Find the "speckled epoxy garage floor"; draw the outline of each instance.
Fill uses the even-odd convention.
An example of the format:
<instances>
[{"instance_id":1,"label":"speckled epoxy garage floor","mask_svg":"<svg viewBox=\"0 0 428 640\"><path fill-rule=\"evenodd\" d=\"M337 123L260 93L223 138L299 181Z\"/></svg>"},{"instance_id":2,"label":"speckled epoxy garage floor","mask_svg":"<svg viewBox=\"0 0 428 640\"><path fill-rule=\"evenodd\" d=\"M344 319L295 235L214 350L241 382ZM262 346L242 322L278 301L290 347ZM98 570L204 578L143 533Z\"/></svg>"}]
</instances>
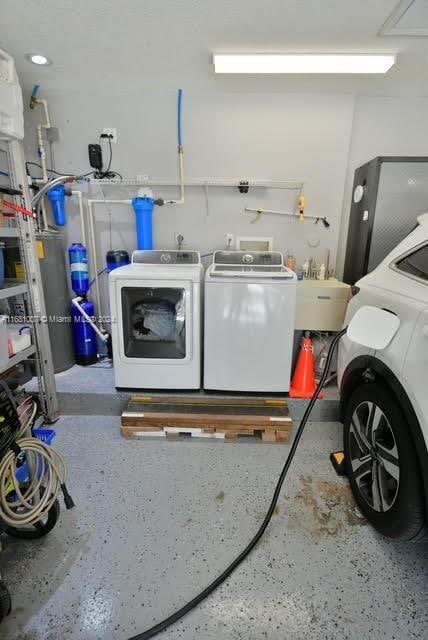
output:
<instances>
[{"instance_id":1,"label":"speckled epoxy garage floor","mask_svg":"<svg viewBox=\"0 0 428 640\"><path fill-rule=\"evenodd\" d=\"M14 599L14 612L0 627L1 640L124 640L169 614L207 584L247 542L263 516L289 446L271 444L207 442L126 441L119 436L119 417L63 417L56 426L58 436L55 444L67 457L71 476L69 486L76 503L75 510L62 512L61 522L47 538L32 543L6 539L0 562ZM250 557L212 597L159 638L191 640L327 639L428 638L428 544L401 544L381 538L361 519L355 509L346 481L335 476L328 459L329 452L340 447L340 426L336 423L311 423L307 429L279 503L279 509L265 537Z\"/></svg>"}]
</instances>

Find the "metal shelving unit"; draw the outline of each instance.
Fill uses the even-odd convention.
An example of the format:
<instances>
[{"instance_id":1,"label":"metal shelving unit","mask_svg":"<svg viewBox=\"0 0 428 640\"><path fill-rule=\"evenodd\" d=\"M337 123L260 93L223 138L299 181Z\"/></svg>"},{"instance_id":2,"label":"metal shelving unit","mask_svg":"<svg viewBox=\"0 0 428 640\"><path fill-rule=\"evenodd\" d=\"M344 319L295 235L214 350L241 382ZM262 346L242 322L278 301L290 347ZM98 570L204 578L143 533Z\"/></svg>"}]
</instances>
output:
<instances>
[{"instance_id":1,"label":"metal shelving unit","mask_svg":"<svg viewBox=\"0 0 428 640\"><path fill-rule=\"evenodd\" d=\"M40 402L48 421L53 422L58 418L59 412L51 350L43 291L37 249L34 220L17 213L15 219L16 227L0 227L0 240L10 238L18 238L20 252L25 274L25 281L6 280L4 287L0 291L0 300L10 299L14 296L21 296L25 299L26 313L32 318L30 323L32 339L32 345L19 352L0 366L0 373L4 373L10 368L30 358L34 361L38 381ZM13 139L2 139L0 143L1 150L6 152L8 161L9 186L20 191L22 196L7 196L21 206L31 210L31 199L28 187L22 141Z\"/></svg>"},{"instance_id":2,"label":"metal shelving unit","mask_svg":"<svg viewBox=\"0 0 428 640\"><path fill-rule=\"evenodd\" d=\"M19 236L18 229L15 227L8 227L4 226L4 227L0 226L0 240L6 238L16 238Z\"/></svg>"},{"instance_id":3,"label":"metal shelving unit","mask_svg":"<svg viewBox=\"0 0 428 640\"><path fill-rule=\"evenodd\" d=\"M36 353L36 347L33 345L31 345L16 354L10 358L7 363L0 365L0 375L6 371L12 367L28 359Z\"/></svg>"},{"instance_id":4,"label":"metal shelving unit","mask_svg":"<svg viewBox=\"0 0 428 640\"><path fill-rule=\"evenodd\" d=\"M28 292L28 287L26 283L18 283L15 281L9 281L5 280L3 287L0 290L0 300L7 299L19 295L24 294Z\"/></svg>"}]
</instances>

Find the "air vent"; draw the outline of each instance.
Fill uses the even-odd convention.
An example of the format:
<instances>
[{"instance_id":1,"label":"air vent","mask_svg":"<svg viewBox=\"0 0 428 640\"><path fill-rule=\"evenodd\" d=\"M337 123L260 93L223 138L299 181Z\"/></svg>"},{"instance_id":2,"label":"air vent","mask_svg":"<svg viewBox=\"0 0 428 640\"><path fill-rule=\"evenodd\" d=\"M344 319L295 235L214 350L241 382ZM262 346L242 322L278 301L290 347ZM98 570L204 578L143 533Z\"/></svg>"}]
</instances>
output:
<instances>
[{"instance_id":1,"label":"air vent","mask_svg":"<svg viewBox=\"0 0 428 640\"><path fill-rule=\"evenodd\" d=\"M401 0L381 28L379 32L379 36L428 36L428 0Z\"/></svg>"}]
</instances>

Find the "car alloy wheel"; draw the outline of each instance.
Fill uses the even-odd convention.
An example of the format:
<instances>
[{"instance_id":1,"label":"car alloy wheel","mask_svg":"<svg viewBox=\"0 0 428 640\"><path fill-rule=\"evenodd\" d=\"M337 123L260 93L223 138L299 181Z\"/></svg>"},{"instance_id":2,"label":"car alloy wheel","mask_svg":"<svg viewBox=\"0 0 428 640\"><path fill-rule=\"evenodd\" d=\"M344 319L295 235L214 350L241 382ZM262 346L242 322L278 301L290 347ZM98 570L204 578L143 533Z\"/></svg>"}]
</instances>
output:
<instances>
[{"instance_id":1,"label":"car alloy wheel","mask_svg":"<svg viewBox=\"0 0 428 640\"><path fill-rule=\"evenodd\" d=\"M374 511L382 513L389 511L393 505L398 495L400 480L400 467L398 449L392 428L385 414L380 407L371 401L363 401L355 409L352 416L349 431L349 454L353 475L361 496Z\"/></svg>"}]
</instances>

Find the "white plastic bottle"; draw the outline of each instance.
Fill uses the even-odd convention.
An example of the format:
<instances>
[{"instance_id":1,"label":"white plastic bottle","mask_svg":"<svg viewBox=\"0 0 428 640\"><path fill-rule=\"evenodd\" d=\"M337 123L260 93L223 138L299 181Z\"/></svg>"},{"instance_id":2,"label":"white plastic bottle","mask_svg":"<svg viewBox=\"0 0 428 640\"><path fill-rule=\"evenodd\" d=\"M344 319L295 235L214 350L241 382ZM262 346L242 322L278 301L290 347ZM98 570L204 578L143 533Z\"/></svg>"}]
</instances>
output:
<instances>
[{"instance_id":1,"label":"white plastic bottle","mask_svg":"<svg viewBox=\"0 0 428 640\"><path fill-rule=\"evenodd\" d=\"M319 280L325 280L326 268L324 264L325 263L322 263L319 270Z\"/></svg>"},{"instance_id":2,"label":"white plastic bottle","mask_svg":"<svg viewBox=\"0 0 428 640\"><path fill-rule=\"evenodd\" d=\"M302 268L303 274L305 278L308 278L309 272L309 262L308 258L306 258L304 264L303 262Z\"/></svg>"}]
</instances>

